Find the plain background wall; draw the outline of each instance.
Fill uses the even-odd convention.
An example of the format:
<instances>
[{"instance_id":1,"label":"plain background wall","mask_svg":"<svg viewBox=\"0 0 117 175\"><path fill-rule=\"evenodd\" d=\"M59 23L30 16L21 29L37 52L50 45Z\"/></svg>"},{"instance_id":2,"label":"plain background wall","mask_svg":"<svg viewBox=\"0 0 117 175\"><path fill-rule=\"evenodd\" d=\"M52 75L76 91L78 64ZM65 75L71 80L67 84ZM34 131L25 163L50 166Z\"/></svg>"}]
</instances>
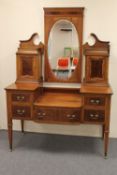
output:
<instances>
[{"instance_id":1,"label":"plain background wall","mask_svg":"<svg viewBox=\"0 0 117 175\"><path fill-rule=\"evenodd\" d=\"M15 54L17 50L19 44L19 40L23 40L27 39L35 32L39 33L40 38L43 42L44 34L44 16L43 7L85 7L84 24L84 42L86 42L91 32L95 33L101 40L107 41L109 40L111 46L109 72L109 77L114 93L112 100L111 116L110 137L117 137L117 129L116 125L117 121L117 112L116 108L117 100L117 77L116 79L117 71L117 22L116 24L117 16L117 0L57 0L11 0L0 0L0 129L7 129L7 123L6 100L4 88L11 83L15 81L16 77L16 58ZM25 122L25 130L29 131L53 133L70 134L92 136L101 136L101 129L99 126L81 125L77 126L51 125L43 125L35 123L29 122ZM15 131L20 129L20 121L14 121L14 127Z\"/></svg>"}]
</instances>

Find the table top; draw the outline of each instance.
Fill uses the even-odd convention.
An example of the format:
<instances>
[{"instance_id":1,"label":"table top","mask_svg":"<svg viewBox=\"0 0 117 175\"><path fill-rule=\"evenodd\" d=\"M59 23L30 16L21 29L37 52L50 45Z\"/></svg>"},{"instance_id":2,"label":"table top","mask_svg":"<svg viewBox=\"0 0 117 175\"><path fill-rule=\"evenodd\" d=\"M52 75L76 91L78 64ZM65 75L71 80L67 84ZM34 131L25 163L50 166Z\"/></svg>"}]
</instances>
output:
<instances>
[{"instance_id":1,"label":"table top","mask_svg":"<svg viewBox=\"0 0 117 175\"><path fill-rule=\"evenodd\" d=\"M82 99L80 95L75 93L63 93L57 92L59 93L49 92L44 92L44 94L40 96L37 100L34 105L44 107L65 107L74 108L78 108L82 106Z\"/></svg>"}]
</instances>

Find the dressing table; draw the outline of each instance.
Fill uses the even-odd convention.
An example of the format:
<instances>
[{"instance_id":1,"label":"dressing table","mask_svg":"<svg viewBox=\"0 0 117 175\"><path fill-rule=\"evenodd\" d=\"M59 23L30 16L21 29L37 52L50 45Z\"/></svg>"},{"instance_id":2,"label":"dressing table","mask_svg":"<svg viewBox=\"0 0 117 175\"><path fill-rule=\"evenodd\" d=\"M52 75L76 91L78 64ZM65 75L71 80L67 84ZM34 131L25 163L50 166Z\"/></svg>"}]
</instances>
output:
<instances>
[{"instance_id":1,"label":"dressing table","mask_svg":"<svg viewBox=\"0 0 117 175\"><path fill-rule=\"evenodd\" d=\"M110 115L111 99L112 91L108 81L109 51L109 42L102 41L94 34L91 35L95 42L92 46L87 43L83 45L83 20L84 8L44 8L45 34L45 42L44 43L35 44L34 41L37 34L33 34L29 40L21 41L16 55L17 65L17 77L16 82L6 88L7 100L7 106L8 132L10 149L12 150L12 120L21 120L21 128L24 132L24 121L28 120L40 123L77 125L82 124L96 124L102 126L102 136L104 139L104 155L107 157L109 136ZM58 58L67 59L69 63L68 69L62 71L57 69ZM72 62L75 57L77 59L77 63L72 71L70 71L73 64ZM65 48L70 48L65 56ZM81 69L85 64L85 70Z\"/></svg>"}]
</instances>

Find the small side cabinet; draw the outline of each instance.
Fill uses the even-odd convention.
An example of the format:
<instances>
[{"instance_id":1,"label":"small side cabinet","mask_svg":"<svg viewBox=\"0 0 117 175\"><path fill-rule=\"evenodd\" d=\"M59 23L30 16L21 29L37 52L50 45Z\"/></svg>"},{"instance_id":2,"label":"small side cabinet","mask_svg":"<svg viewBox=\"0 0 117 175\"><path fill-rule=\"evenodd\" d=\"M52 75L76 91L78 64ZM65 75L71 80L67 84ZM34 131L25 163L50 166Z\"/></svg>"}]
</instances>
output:
<instances>
[{"instance_id":1,"label":"small side cabinet","mask_svg":"<svg viewBox=\"0 0 117 175\"><path fill-rule=\"evenodd\" d=\"M87 83L100 83L104 85L107 85L108 83L108 72L109 56L109 42L101 41L99 40L95 34L91 34L91 35L95 40L95 44L92 46L91 46L87 43L83 46L84 50L85 60L85 77L84 82Z\"/></svg>"},{"instance_id":2,"label":"small side cabinet","mask_svg":"<svg viewBox=\"0 0 117 175\"><path fill-rule=\"evenodd\" d=\"M16 83L23 83L21 82L27 83L25 82L29 83L32 82L37 83L42 81L42 59L43 47L44 47L42 43L38 44L40 45L35 45L34 42L35 37L37 37L37 35L38 34L34 33L29 40L25 41L20 41L20 45L16 54L17 70L17 76Z\"/></svg>"}]
</instances>

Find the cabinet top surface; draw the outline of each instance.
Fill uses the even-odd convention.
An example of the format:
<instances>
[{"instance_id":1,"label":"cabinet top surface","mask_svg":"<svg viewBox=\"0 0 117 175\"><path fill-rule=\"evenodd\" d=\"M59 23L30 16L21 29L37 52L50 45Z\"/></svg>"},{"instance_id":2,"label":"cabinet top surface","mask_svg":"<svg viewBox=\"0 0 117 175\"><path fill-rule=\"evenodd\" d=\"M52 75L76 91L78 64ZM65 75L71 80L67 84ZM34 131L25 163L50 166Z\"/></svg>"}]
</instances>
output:
<instances>
[{"instance_id":1,"label":"cabinet top surface","mask_svg":"<svg viewBox=\"0 0 117 175\"><path fill-rule=\"evenodd\" d=\"M9 90L22 90L33 91L40 87L40 85L39 84L29 83L30 84L26 83L14 83L4 89Z\"/></svg>"},{"instance_id":2,"label":"cabinet top surface","mask_svg":"<svg viewBox=\"0 0 117 175\"><path fill-rule=\"evenodd\" d=\"M90 85L86 86L82 85L80 91L81 93L85 93L96 94L106 94L104 95L108 94L112 94L113 93L111 87L107 86L90 86L92 85L88 86Z\"/></svg>"},{"instance_id":3,"label":"cabinet top surface","mask_svg":"<svg viewBox=\"0 0 117 175\"><path fill-rule=\"evenodd\" d=\"M42 96L38 98L38 99L35 103L36 106L47 107L61 107L78 108L82 106L82 99L80 95L75 93L61 93L57 92L59 93L49 92L45 92Z\"/></svg>"}]
</instances>

